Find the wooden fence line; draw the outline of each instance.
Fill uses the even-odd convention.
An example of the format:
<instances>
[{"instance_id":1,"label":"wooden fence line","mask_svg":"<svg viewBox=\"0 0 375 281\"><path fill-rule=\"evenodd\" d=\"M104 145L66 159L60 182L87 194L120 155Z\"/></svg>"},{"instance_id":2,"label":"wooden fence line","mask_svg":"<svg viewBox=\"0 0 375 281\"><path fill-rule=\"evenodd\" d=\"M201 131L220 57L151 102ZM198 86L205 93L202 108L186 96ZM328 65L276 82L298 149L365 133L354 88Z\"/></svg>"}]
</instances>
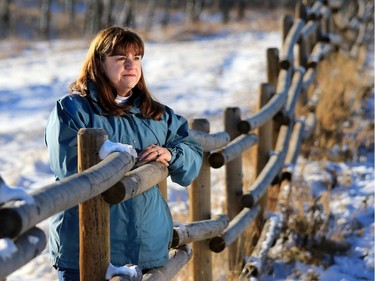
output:
<instances>
[{"instance_id":1,"label":"wooden fence line","mask_svg":"<svg viewBox=\"0 0 375 281\"><path fill-rule=\"evenodd\" d=\"M192 257L193 253L188 245L186 245L172 250L169 254L169 261L167 265L157 269L154 269L143 275L142 281L155 281L168 280L172 279L185 264L187 264ZM126 281L129 279L125 279L122 281ZM114 279L110 281L115 281Z\"/></svg>"},{"instance_id":2,"label":"wooden fence line","mask_svg":"<svg viewBox=\"0 0 375 281\"><path fill-rule=\"evenodd\" d=\"M260 93L264 101L258 111L248 118L242 119L239 108L230 108L225 111L225 131L211 134L209 130L209 122L204 119L191 120L191 133L202 145L204 153L203 165L198 177L192 184L190 193L191 215L189 224L178 224L174 226L173 248L170 252L168 265L146 273L141 280L170 280L193 256L193 275L195 280L212 280L211 251L220 252L230 247L229 264L233 263L235 241L262 211L260 199L265 195L269 186L275 183L281 184L281 189L275 215L266 220L259 240L240 277L242 281L261 274L263 261L272 241L276 240L286 218L285 210L290 190L290 182L302 141L310 135L315 127L316 119L313 111L304 117L295 117L296 104L307 102L306 92L315 80L318 63L335 51L345 41L351 55L357 55L370 26L368 22L372 19L373 3L364 0L354 1L335 0L337 1L301 1L296 8L296 19L290 16L284 17L283 36L283 43L280 53L277 48L267 49L267 78L269 82L262 84ZM10 202L0 208L0 238L14 238L19 251L0 263L0 281L39 254L45 247L45 234L34 226L55 214L84 202L99 199L111 204L117 204L143 192L155 184L164 181L169 171L159 163L151 163L135 168L135 160L130 155L116 152L111 154L98 164L88 167L85 159L80 173L41 188L32 194L36 204L25 204L21 205ZM254 146L269 142L264 134L255 135L252 130L269 128L263 132L269 132L270 124L274 125L272 149L264 152L267 160L258 167L258 176L248 189L247 194L242 194L242 154ZM210 196L211 184L210 168L218 168L225 165L228 215L219 215L211 218ZM103 280L103 266L98 274L88 277L84 275L93 268L90 261L81 270L81 278L88 280ZM298 48L298 65L294 57L295 48ZM38 237L37 243L30 243L30 237ZM110 280L114 281L126 280L118 276ZM193 251L186 245L193 243ZM97 256L104 249L98 249ZM81 263L88 262L82 258ZM311 7L308 2L313 2Z\"/></svg>"},{"instance_id":3,"label":"wooden fence line","mask_svg":"<svg viewBox=\"0 0 375 281\"><path fill-rule=\"evenodd\" d=\"M191 242L204 240L215 237L223 232L224 229L226 229L229 223L229 218L225 215L215 215L212 219L193 222L188 224L178 224L174 226L174 229L172 245L173 248L180 246L186 245Z\"/></svg>"}]
</instances>

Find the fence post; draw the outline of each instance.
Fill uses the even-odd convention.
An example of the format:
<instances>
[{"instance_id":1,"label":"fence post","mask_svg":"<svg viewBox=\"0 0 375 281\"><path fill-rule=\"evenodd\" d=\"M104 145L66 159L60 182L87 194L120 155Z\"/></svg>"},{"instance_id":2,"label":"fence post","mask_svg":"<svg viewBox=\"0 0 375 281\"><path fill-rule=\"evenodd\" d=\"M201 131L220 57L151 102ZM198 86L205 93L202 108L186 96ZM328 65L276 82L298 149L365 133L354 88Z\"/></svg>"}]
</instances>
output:
<instances>
[{"instance_id":1,"label":"fence post","mask_svg":"<svg viewBox=\"0 0 375 281\"><path fill-rule=\"evenodd\" d=\"M203 162L198 177L193 182L189 190L190 212L190 221L197 221L206 220L211 218L211 175L210 166L208 159L209 152L203 152ZM209 248L209 240L203 240L203 241L192 242L193 259L192 257L192 271L193 280L202 281L208 281L212 280L212 254ZM190 121L190 126L192 129L201 131L207 133L210 131L210 125L208 119L194 119Z\"/></svg>"},{"instance_id":2,"label":"fence post","mask_svg":"<svg viewBox=\"0 0 375 281\"><path fill-rule=\"evenodd\" d=\"M230 220L232 220L237 214L241 212L242 208L241 199L243 194L243 190L242 157L237 158L232 160L225 165L226 175L226 197L227 213ZM237 106L232 108L226 108L224 117L225 121L224 127L225 131L229 133L231 140L235 138L240 135L240 134L237 128L237 125L241 119L241 111ZM240 253L237 253L237 246L238 238L228 248L228 254L229 270L234 272Z\"/></svg>"},{"instance_id":3,"label":"fence post","mask_svg":"<svg viewBox=\"0 0 375 281\"><path fill-rule=\"evenodd\" d=\"M275 139L278 134L274 137L275 128L275 123L272 118L259 128L258 128L256 132L258 136L258 143L256 147L254 158L254 167L255 178L257 178L267 163L271 152L274 146ZM252 223L250 227L252 232L247 236L252 238L252 243L258 240L263 228L264 222L264 212L267 207L268 199L268 188L267 191L259 201L260 210L257 216ZM274 84L270 83L261 83L259 90L259 94L258 102L256 110L259 111L271 99L275 92ZM248 255L254 250L253 245L255 244L251 244L249 249L251 250Z\"/></svg>"},{"instance_id":4,"label":"fence post","mask_svg":"<svg viewBox=\"0 0 375 281\"><path fill-rule=\"evenodd\" d=\"M258 176L266 164L269 158L271 152L274 146L275 141L274 138L274 128L273 123L275 122L271 119L258 129L258 135L259 139L257 147L256 155L255 174L256 178ZM271 99L274 94L275 88L271 83L263 83L260 85L259 94L258 106L257 111L261 110L263 106L267 104L267 102Z\"/></svg>"},{"instance_id":5,"label":"fence post","mask_svg":"<svg viewBox=\"0 0 375 281\"><path fill-rule=\"evenodd\" d=\"M267 81L273 84L273 85L276 90L277 86L277 82L279 73L279 52L278 48L268 48L266 52L267 62Z\"/></svg>"},{"instance_id":6,"label":"fence post","mask_svg":"<svg viewBox=\"0 0 375 281\"><path fill-rule=\"evenodd\" d=\"M267 78L268 84L261 84L261 91L259 99L258 110L260 110L272 97L275 93L277 86L279 71L279 50L276 48L269 48L266 53L267 61ZM271 128L273 126L275 133L270 132L267 140L272 140L272 148L276 144L277 134L280 125L273 121L269 123L263 127ZM285 40L286 35L289 30L285 30L285 25L284 26L284 31L283 40ZM265 90L267 93L262 94ZM258 142L262 141L260 138ZM285 19L284 22L285 23Z\"/></svg>"},{"instance_id":7,"label":"fence post","mask_svg":"<svg viewBox=\"0 0 375 281\"><path fill-rule=\"evenodd\" d=\"M110 260L109 205L102 199L101 194L95 197L79 204L79 213L80 253L79 257L80 267L80 281L103 281L105 278L106 270ZM81 172L100 162L98 152L103 142L107 139L107 135L103 129L85 129L79 129L78 136L78 172Z\"/></svg>"},{"instance_id":8,"label":"fence post","mask_svg":"<svg viewBox=\"0 0 375 281\"><path fill-rule=\"evenodd\" d=\"M158 182L159 189L162 195L162 196L166 202L168 202L167 181L167 179L162 180L159 184Z\"/></svg>"},{"instance_id":9,"label":"fence post","mask_svg":"<svg viewBox=\"0 0 375 281\"><path fill-rule=\"evenodd\" d=\"M294 17L291 15L285 15L283 19L282 32L282 42L285 42L287 36L294 23Z\"/></svg>"},{"instance_id":10,"label":"fence post","mask_svg":"<svg viewBox=\"0 0 375 281\"><path fill-rule=\"evenodd\" d=\"M305 67L306 67L307 60L308 54L308 44L307 40L308 39L303 36L300 37L298 44L298 51L299 65ZM299 18L305 21L306 23L307 19L307 7L303 4L299 2L297 6L296 7L296 16L297 20Z\"/></svg>"},{"instance_id":11,"label":"fence post","mask_svg":"<svg viewBox=\"0 0 375 281\"><path fill-rule=\"evenodd\" d=\"M279 133L280 125L274 121L270 120L258 129L259 142L258 142L255 172L257 177L268 162L271 152L275 147ZM277 200L278 194L278 190L268 188L267 192L260 202L261 208L259 222L263 221L263 214L265 209L267 208L272 211L273 205L274 201ZM260 110L269 100L274 94L275 90L272 84L268 83L262 83L260 88L258 110Z\"/></svg>"}]
</instances>

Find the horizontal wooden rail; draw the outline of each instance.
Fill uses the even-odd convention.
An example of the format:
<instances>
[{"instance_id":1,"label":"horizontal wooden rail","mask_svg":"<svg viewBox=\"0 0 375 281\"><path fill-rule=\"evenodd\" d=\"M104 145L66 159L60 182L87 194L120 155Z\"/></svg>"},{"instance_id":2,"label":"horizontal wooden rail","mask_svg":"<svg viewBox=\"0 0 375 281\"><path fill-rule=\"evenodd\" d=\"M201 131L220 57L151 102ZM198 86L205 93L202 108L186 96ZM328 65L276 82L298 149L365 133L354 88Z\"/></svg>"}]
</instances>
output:
<instances>
[{"instance_id":1,"label":"horizontal wooden rail","mask_svg":"<svg viewBox=\"0 0 375 281\"><path fill-rule=\"evenodd\" d=\"M324 6L322 2L318 1L316 1L313 5L310 11L309 15L309 19L317 21L322 19L323 14L323 10Z\"/></svg>"},{"instance_id":2,"label":"horizontal wooden rail","mask_svg":"<svg viewBox=\"0 0 375 281\"><path fill-rule=\"evenodd\" d=\"M130 154L116 152L111 154L103 161L79 174L75 174L71 176L44 187L32 194L36 204L29 204L19 205L12 203L6 205L0 209L0 238L8 237L13 238L18 236L42 221L61 211L66 210L100 194L115 184L134 166L135 160Z\"/></svg>"},{"instance_id":3,"label":"horizontal wooden rail","mask_svg":"<svg viewBox=\"0 0 375 281\"><path fill-rule=\"evenodd\" d=\"M302 89L305 90L306 90L312 85L315 80L315 79L317 72L316 68L308 68L305 74L304 73Z\"/></svg>"},{"instance_id":4,"label":"horizontal wooden rail","mask_svg":"<svg viewBox=\"0 0 375 281\"><path fill-rule=\"evenodd\" d=\"M45 233L41 229L34 227L29 230L17 238L14 243L16 248L14 252L10 251L12 255L9 257L0 257L1 262L0 271L0 280L1 280L15 271L19 268L26 264L37 256L43 251L46 246L47 241Z\"/></svg>"},{"instance_id":5,"label":"horizontal wooden rail","mask_svg":"<svg viewBox=\"0 0 375 281\"><path fill-rule=\"evenodd\" d=\"M192 129L191 128L190 132L193 137L202 145L202 148L204 152L210 152L214 150L216 150L226 145L230 142L231 139L229 133L224 131L225 132L213 133L215 134L210 134L200 131Z\"/></svg>"},{"instance_id":6,"label":"horizontal wooden rail","mask_svg":"<svg viewBox=\"0 0 375 281\"><path fill-rule=\"evenodd\" d=\"M357 10L357 15L358 19L362 21L365 20L366 20L366 5L365 0L357 0L358 9Z\"/></svg>"},{"instance_id":7,"label":"horizontal wooden rail","mask_svg":"<svg viewBox=\"0 0 375 281\"><path fill-rule=\"evenodd\" d=\"M286 125L290 124L294 120L295 110L296 105L299 97L300 97L302 89L303 75L304 77L305 69L302 67L296 67L294 70L292 81L288 92L288 97L284 110L280 111L278 115L279 115L279 121L281 118L281 124ZM277 116L274 117L277 118Z\"/></svg>"},{"instance_id":8,"label":"horizontal wooden rail","mask_svg":"<svg viewBox=\"0 0 375 281\"><path fill-rule=\"evenodd\" d=\"M271 98L269 102L256 113L247 119L241 120L238 124L237 128L241 133L246 134L253 130L257 129L263 125L268 121L274 117L285 104L287 99L288 90L290 82L291 76L291 72L287 70L281 70L278 77L278 81L277 85L276 94Z\"/></svg>"},{"instance_id":9,"label":"horizontal wooden rail","mask_svg":"<svg viewBox=\"0 0 375 281\"><path fill-rule=\"evenodd\" d=\"M223 251L227 247L241 235L247 226L255 220L260 211L260 207L261 206L257 205L250 209L245 208L235 217L231 221L228 226L222 234L211 239L209 245L209 246L212 251L217 253Z\"/></svg>"},{"instance_id":10,"label":"horizontal wooden rail","mask_svg":"<svg viewBox=\"0 0 375 281\"><path fill-rule=\"evenodd\" d=\"M305 22L301 19L297 19L294 23L292 27L289 31L286 38L281 50L280 55L280 60L279 64L281 69L283 69L288 70L293 64L294 66L293 60L294 62L294 48L300 38L300 34L305 25Z\"/></svg>"},{"instance_id":11,"label":"horizontal wooden rail","mask_svg":"<svg viewBox=\"0 0 375 281\"><path fill-rule=\"evenodd\" d=\"M316 127L316 123L317 123L316 117L314 113L308 113L304 120L305 124L303 134L303 140L304 140L311 136L313 132L313 131Z\"/></svg>"},{"instance_id":12,"label":"horizontal wooden rail","mask_svg":"<svg viewBox=\"0 0 375 281\"><path fill-rule=\"evenodd\" d=\"M276 153L271 156L266 165L262 170L258 177L250 187L250 191L246 194L244 194L241 200L243 206L245 207L252 208L259 200L266 191L268 187L274 180L283 166L283 158L280 153Z\"/></svg>"},{"instance_id":13,"label":"horizontal wooden rail","mask_svg":"<svg viewBox=\"0 0 375 281\"><path fill-rule=\"evenodd\" d=\"M254 249L250 256L251 257L246 258L246 262L238 280L239 281L251 280L251 277L256 277L260 276L262 271L263 265L267 257L269 249L272 247L280 235L281 232L285 227L287 220L289 199L292 188L289 180L282 181L280 186L280 190L275 210L275 214L269 215L265 223L260 236Z\"/></svg>"},{"instance_id":14,"label":"horizontal wooden rail","mask_svg":"<svg viewBox=\"0 0 375 281\"><path fill-rule=\"evenodd\" d=\"M142 281L160 281L171 280L181 269L184 266L189 262L193 254L191 248L187 245L171 250L169 253L169 258L168 262L165 266L153 269L147 273L143 275ZM113 281L125 281L128 279L118 279L116 280L110 280Z\"/></svg>"},{"instance_id":15,"label":"horizontal wooden rail","mask_svg":"<svg viewBox=\"0 0 375 281\"><path fill-rule=\"evenodd\" d=\"M318 26L318 22L310 20L310 21L307 22L306 25L304 25L300 32L300 36L303 38L306 38L310 36L315 32L317 31L319 24Z\"/></svg>"},{"instance_id":16,"label":"horizontal wooden rail","mask_svg":"<svg viewBox=\"0 0 375 281\"><path fill-rule=\"evenodd\" d=\"M359 30L356 38L352 48L350 52L350 55L353 57L357 57L359 52L359 50L363 43L365 39L366 35L366 31L367 29L365 24L361 23L359 27Z\"/></svg>"},{"instance_id":17,"label":"horizontal wooden rail","mask_svg":"<svg viewBox=\"0 0 375 281\"><path fill-rule=\"evenodd\" d=\"M174 249L169 252L168 263L164 266L150 270L150 271L143 275L142 281L160 281L171 280L181 269L184 266L189 262L192 256L192 249L188 246L183 246L176 249ZM110 281L125 281L134 280L127 276L115 276L110 279Z\"/></svg>"},{"instance_id":18,"label":"horizontal wooden rail","mask_svg":"<svg viewBox=\"0 0 375 281\"><path fill-rule=\"evenodd\" d=\"M307 62L307 68L316 68L319 62L326 56L334 50L332 44L322 43L324 42L318 42L314 47L311 54L309 56Z\"/></svg>"},{"instance_id":19,"label":"horizontal wooden rail","mask_svg":"<svg viewBox=\"0 0 375 281\"><path fill-rule=\"evenodd\" d=\"M329 0L328 3L329 7L335 11L336 12L341 8L346 0Z\"/></svg>"},{"instance_id":20,"label":"horizontal wooden rail","mask_svg":"<svg viewBox=\"0 0 375 281\"><path fill-rule=\"evenodd\" d=\"M323 35L325 38L327 43L329 43L334 46L332 47L338 48L343 41L343 39L342 35L330 33L328 33Z\"/></svg>"},{"instance_id":21,"label":"horizontal wooden rail","mask_svg":"<svg viewBox=\"0 0 375 281\"><path fill-rule=\"evenodd\" d=\"M323 18L325 19L329 19L332 14L332 10L331 7L327 6L329 5L324 5L321 10L320 12Z\"/></svg>"},{"instance_id":22,"label":"horizontal wooden rail","mask_svg":"<svg viewBox=\"0 0 375 281\"><path fill-rule=\"evenodd\" d=\"M285 159L285 167L288 167L288 171L290 174L289 178L291 178L291 174L290 167L294 167L294 163L296 163L298 155L299 155L301 143L303 139L303 135L304 129L305 124L303 120L297 120L294 125L290 139L290 143L288 149Z\"/></svg>"},{"instance_id":23,"label":"horizontal wooden rail","mask_svg":"<svg viewBox=\"0 0 375 281\"><path fill-rule=\"evenodd\" d=\"M284 165L286 154L291 132L291 126L281 126L279 134L277 141L275 152L269 159L265 166L262 170L259 175L254 182L250 187L248 193L243 195L241 201L243 206L249 208L253 207L265 193L268 187L281 172Z\"/></svg>"},{"instance_id":24,"label":"horizontal wooden rail","mask_svg":"<svg viewBox=\"0 0 375 281\"><path fill-rule=\"evenodd\" d=\"M227 215L218 215L209 220L198 221L187 224L181 224L174 227L172 246L174 248L180 246L185 245L191 242L204 240L209 239L218 235L222 233L224 229L229 225L229 219Z\"/></svg>"},{"instance_id":25,"label":"horizontal wooden rail","mask_svg":"<svg viewBox=\"0 0 375 281\"><path fill-rule=\"evenodd\" d=\"M250 134L248 135L244 135L240 136L234 140L227 146L219 151L211 153L208 158L209 163L212 168L219 168L226 164L232 160L242 155L244 151L257 144L258 142L258 136L254 134Z\"/></svg>"},{"instance_id":26,"label":"horizontal wooden rail","mask_svg":"<svg viewBox=\"0 0 375 281\"><path fill-rule=\"evenodd\" d=\"M141 166L127 173L120 181L116 183L109 189L102 194L103 200L110 204L117 204L121 202L125 201L147 190L153 186L161 182L166 179L169 173L167 168L162 164L158 162L154 161Z\"/></svg>"},{"instance_id":27,"label":"horizontal wooden rail","mask_svg":"<svg viewBox=\"0 0 375 281\"><path fill-rule=\"evenodd\" d=\"M281 224L279 223L279 219L277 215L274 215L268 218L267 218L262 229L262 231L257 243L250 257L246 258L246 263L242 271L240 276L239 281L251 280L251 277L258 277L261 275L262 267L267 257L268 251L274 243L279 236L281 232Z\"/></svg>"}]
</instances>

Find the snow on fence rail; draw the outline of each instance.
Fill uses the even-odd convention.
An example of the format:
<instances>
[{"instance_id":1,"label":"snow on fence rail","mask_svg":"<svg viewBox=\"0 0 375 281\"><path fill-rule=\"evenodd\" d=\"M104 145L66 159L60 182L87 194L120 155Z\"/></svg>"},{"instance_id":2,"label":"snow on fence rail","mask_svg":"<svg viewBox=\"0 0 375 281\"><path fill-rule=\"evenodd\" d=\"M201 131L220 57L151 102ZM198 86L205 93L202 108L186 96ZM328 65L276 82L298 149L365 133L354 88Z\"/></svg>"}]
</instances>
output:
<instances>
[{"instance_id":1,"label":"snow on fence rail","mask_svg":"<svg viewBox=\"0 0 375 281\"><path fill-rule=\"evenodd\" d=\"M263 199L269 186L276 183L280 185L279 197L273 215L265 220L261 234L251 256L247 259L239 280L249 280L260 273L269 248L277 238L286 221L285 207L288 201L292 173L300 148L301 142L310 135L315 125L314 106L306 116L296 117L295 112L298 104L304 105L308 102L306 92L314 81L318 63L331 53L342 48L356 56L369 28L369 23L372 18L373 2L364 0L307 1L303 0L296 6L296 16L285 16L283 24L283 44L280 52L276 47L267 49L267 82L260 85L258 111L250 117L243 119L239 108L227 108L224 112L224 132L210 133L210 122L205 119L191 119L191 134L203 145L204 161L199 175L190 186L190 224L175 224L172 246L167 266L152 270L142 276L142 280L170 280L194 256L191 276L196 280L212 280L211 251L219 253L228 247L230 270L236 255L235 241L257 217L263 218L264 206ZM35 225L61 211L79 205L81 226L90 230L80 234L81 281L104 280L109 260L109 204L117 204L141 193L157 183L165 194L168 171L161 163L153 162L136 168L134 158L124 153L114 152L101 162L96 154L107 137L102 129L81 129L78 134L79 173L44 187L32 193L34 203L8 202L0 208L0 238L13 239L17 248L8 257L0 257L0 281L40 254L46 246L46 234ZM226 167L226 200L228 213L211 217L211 168L217 168ZM244 195L242 178L242 154L256 145L257 155L255 168L256 178ZM115 276L109 280L116 281L125 280L122 276ZM296 48L299 56L295 60ZM100 219L93 222L93 216ZM192 250L187 244L192 243ZM0 189L4 183L0 181Z\"/></svg>"}]
</instances>

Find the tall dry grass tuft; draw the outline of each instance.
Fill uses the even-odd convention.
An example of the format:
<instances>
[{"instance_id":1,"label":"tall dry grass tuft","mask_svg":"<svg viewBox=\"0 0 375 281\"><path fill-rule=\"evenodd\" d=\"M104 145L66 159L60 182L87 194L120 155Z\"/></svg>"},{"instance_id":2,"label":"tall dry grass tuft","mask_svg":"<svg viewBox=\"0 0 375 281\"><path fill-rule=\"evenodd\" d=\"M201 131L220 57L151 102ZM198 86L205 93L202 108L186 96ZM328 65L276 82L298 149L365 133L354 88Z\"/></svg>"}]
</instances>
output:
<instances>
[{"instance_id":1,"label":"tall dry grass tuft","mask_svg":"<svg viewBox=\"0 0 375 281\"><path fill-rule=\"evenodd\" d=\"M366 108L363 103L369 96L372 92L374 87L373 72L363 67L366 57L367 50L364 45L360 51L358 57L351 57L348 53L338 52L333 54L328 58L319 64L315 85L308 92L309 100L318 100L319 102L315 105L308 104L304 110L315 110L317 121L317 127L312 137L303 147L304 152L313 158L319 159L324 158L334 161L350 160L355 160L358 154L358 148L364 144L367 148L373 147L374 143L374 122L369 122L364 126L362 121L364 112ZM308 152L314 151L314 154Z\"/></svg>"}]
</instances>

